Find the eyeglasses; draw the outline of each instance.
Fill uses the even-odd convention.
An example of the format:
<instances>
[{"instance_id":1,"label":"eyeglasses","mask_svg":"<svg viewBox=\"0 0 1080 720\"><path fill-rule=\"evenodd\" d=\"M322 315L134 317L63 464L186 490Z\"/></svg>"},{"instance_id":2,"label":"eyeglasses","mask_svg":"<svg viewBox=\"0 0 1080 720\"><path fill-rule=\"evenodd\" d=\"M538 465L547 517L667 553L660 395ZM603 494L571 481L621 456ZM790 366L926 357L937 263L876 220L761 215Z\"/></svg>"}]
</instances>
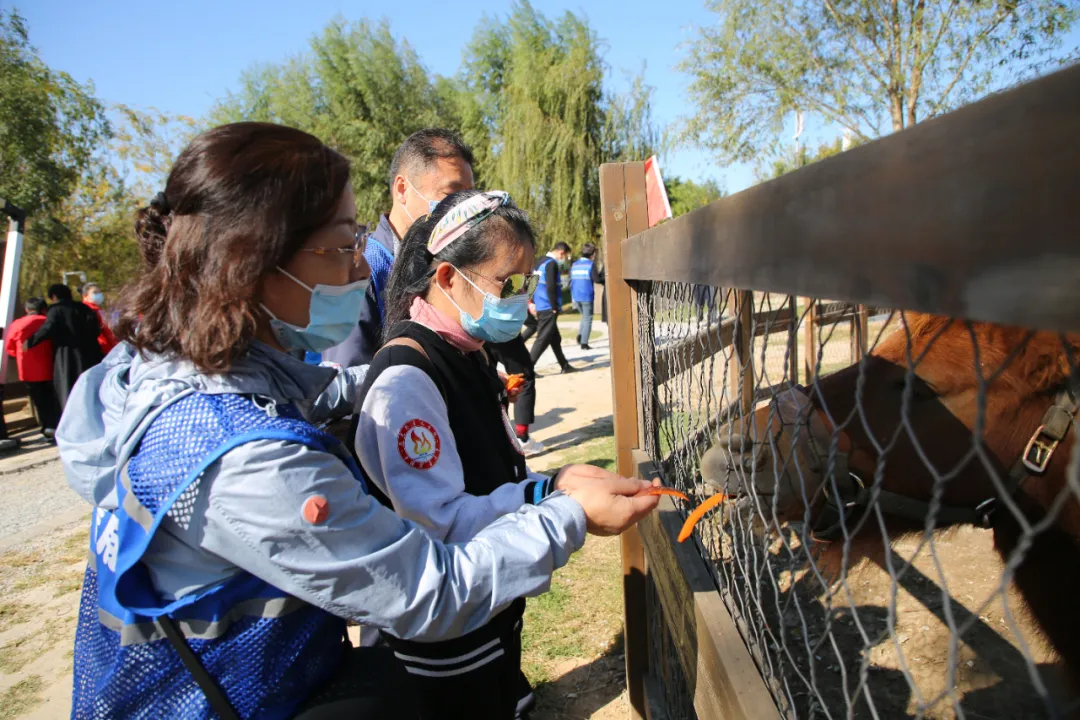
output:
<instances>
[{"instance_id":1,"label":"eyeglasses","mask_svg":"<svg viewBox=\"0 0 1080 720\"><path fill-rule=\"evenodd\" d=\"M353 258L353 266L359 268L363 260L364 253L366 249L368 235L366 226L361 226L355 234L355 241L353 247L324 247L300 248L299 251L313 252L317 255L334 254L351 254Z\"/></svg>"},{"instance_id":2,"label":"eyeglasses","mask_svg":"<svg viewBox=\"0 0 1080 720\"><path fill-rule=\"evenodd\" d=\"M509 276L501 282L501 286L500 299L506 299L523 295L531 295L535 291L539 281L539 276L532 273L528 274L516 273ZM499 280L481 274L470 269L469 272L490 282L496 284L500 284Z\"/></svg>"}]
</instances>

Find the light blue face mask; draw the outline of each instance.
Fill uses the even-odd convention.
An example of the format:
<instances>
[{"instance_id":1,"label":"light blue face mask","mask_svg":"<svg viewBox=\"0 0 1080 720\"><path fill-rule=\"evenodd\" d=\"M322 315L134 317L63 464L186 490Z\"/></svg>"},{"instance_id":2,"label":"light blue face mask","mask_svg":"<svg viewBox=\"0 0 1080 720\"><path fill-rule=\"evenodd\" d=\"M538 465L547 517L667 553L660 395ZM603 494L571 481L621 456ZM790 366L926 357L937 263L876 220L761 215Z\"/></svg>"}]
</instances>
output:
<instances>
[{"instance_id":1,"label":"light blue face mask","mask_svg":"<svg viewBox=\"0 0 1080 720\"><path fill-rule=\"evenodd\" d=\"M309 324L305 327L298 327L278 319L265 305L260 306L271 318L271 329L278 342L287 350L301 350L319 353L344 341L358 324L366 292L370 283L370 278L339 286L317 284L314 289L279 267L281 273L309 291L311 295L309 306Z\"/></svg>"},{"instance_id":2,"label":"light blue face mask","mask_svg":"<svg viewBox=\"0 0 1080 720\"><path fill-rule=\"evenodd\" d=\"M529 295L523 295L502 299L482 290L459 270L455 268L459 275L483 295L483 308L480 318L476 319L460 308L450 295L440 286L439 288L460 313L460 320L463 330L473 338L487 342L499 343L508 342L519 335L528 312Z\"/></svg>"},{"instance_id":3,"label":"light blue face mask","mask_svg":"<svg viewBox=\"0 0 1080 720\"><path fill-rule=\"evenodd\" d=\"M103 293L99 292L94 293L90 294L90 298L91 302L95 304L101 306L104 302L104 297Z\"/></svg>"}]
</instances>

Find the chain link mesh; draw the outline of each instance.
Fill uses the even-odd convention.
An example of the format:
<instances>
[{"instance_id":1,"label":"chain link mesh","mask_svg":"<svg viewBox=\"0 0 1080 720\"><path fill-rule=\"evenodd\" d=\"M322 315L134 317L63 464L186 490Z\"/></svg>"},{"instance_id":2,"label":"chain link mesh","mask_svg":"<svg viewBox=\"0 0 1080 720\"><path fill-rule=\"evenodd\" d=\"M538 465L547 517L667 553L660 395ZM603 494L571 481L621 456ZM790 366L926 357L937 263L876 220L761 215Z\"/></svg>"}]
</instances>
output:
<instances>
[{"instance_id":1,"label":"chain link mesh","mask_svg":"<svg viewBox=\"0 0 1080 720\"><path fill-rule=\"evenodd\" d=\"M1076 709L1068 700L1066 674L1037 618L1065 607L1044 598L1036 609L1018 592L1018 577L1029 601L1059 573L1076 573L1078 467L1075 422L1046 475L1027 478L1017 493L1009 492L1009 472L1059 391L1076 382L1080 337L1018 330L870 309L863 334L857 306L757 292L741 295L752 306L747 327L740 326L737 292L683 283L654 282L635 285L645 447L667 486L685 491L692 503L675 502L684 514L715 492L727 492L729 500L699 523L692 539L782 715L794 718L1059 718ZM677 654L661 612L650 611L650 661L653 680L661 685L668 718L694 717ZM991 530L948 519L955 509L970 511L995 497ZM741 353L736 346L744 328L753 340ZM836 508L831 529L824 526L830 502ZM903 498L914 498L919 504L902 513ZM846 507L862 491L863 504Z\"/></svg>"}]
</instances>

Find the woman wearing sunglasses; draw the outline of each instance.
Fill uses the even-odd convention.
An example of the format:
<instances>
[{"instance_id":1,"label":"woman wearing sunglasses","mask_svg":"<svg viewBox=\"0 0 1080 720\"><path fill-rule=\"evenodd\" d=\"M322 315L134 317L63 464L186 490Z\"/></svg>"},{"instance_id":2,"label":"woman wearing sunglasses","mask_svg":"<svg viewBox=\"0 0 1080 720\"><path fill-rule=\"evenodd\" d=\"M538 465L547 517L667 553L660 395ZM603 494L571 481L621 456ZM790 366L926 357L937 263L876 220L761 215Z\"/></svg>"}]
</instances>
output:
<instances>
[{"instance_id":1,"label":"woman wearing sunglasses","mask_svg":"<svg viewBox=\"0 0 1080 720\"><path fill-rule=\"evenodd\" d=\"M439 642L475 631L522 596L538 594L584 540L584 532L619 532L655 506L654 498L634 497L642 483L623 479L598 482L497 520L464 545L446 545L376 502L346 448L311 423L332 406L354 407L341 372L293 359L289 351L319 351L341 341L355 325L370 273L357 240L356 210L346 159L306 133L277 125L238 122L199 135L175 162L163 192L139 212L136 227L144 262L116 331L123 344L79 379L56 435L68 481L94 508L74 653L73 718L415 718L403 668L386 648L350 648L344 640L347 619L404 637Z\"/></svg>"},{"instance_id":2,"label":"woman wearing sunglasses","mask_svg":"<svg viewBox=\"0 0 1080 720\"><path fill-rule=\"evenodd\" d=\"M405 235L388 287L389 306L386 341L372 362L361 396L362 409L355 446L366 476L384 500L405 518L425 528L434 538L446 542L470 542L497 518L533 506L541 507L595 481L610 481L616 476L591 466L568 466L552 478L530 472L499 398L505 391L482 346L506 341L519 334L537 278L533 273L535 238L525 213L516 208L506 193L469 190L447 196L429 216L416 222ZM528 712L532 695L520 670L521 628L525 600L520 598L485 625L461 638L439 643L417 642L384 636L410 676L424 718L467 718L509 720Z\"/></svg>"}]
</instances>

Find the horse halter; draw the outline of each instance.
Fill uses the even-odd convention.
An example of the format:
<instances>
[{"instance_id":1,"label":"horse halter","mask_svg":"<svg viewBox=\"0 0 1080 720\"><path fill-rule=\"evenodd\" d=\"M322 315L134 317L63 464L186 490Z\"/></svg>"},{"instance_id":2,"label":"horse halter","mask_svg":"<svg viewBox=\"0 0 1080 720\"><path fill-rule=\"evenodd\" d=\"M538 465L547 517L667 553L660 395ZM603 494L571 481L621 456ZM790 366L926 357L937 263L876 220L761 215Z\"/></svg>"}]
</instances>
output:
<instances>
[{"instance_id":1,"label":"horse halter","mask_svg":"<svg viewBox=\"0 0 1080 720\"><path fill-rule=\"evenodd\" d=\"M850 470L848 461L854 445L843 430L833 430L848 450L833 449L834 442L833 433L823 432L825 423L807 422L813 453L819 458L827 458L822 468L825 504L812 524L813 535L818 539L827 540L842 536L844 527L850 528L870 511L876 503L883 513L916 521L925 521L931 510L931 503L872 486L868 487L861 477ZM1067 387L1058 393L1003 482L1006 496L1014 496L1029 476L1044 476L1058 446L1067 435L1080 405L1072 392ZM972 507L962 507L939 504L935 516L936 526L968 524L990 529L999 497L992 496ZM793 391L809 396L803 386L794 386ZM810 403L810 413L822 413ZM830 477L836 478L834 495Z\"/></svg>"}]
</instances>

